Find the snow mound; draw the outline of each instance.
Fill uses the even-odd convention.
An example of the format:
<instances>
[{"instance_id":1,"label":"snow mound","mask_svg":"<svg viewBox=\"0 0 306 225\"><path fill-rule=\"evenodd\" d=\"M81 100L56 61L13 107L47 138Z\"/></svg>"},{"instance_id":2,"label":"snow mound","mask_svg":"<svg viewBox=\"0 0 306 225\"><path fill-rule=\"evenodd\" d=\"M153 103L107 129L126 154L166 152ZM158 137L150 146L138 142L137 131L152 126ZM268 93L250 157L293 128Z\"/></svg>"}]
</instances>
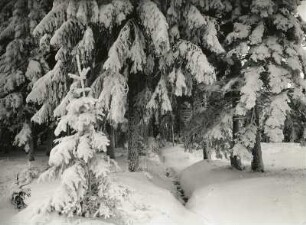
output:
<instances>
[{"instance_id":1,"label":"snow mound","mask_svg":"<svg viewBox=\"0 0 306 225\"><path fill-rule=\"evenodd\" d=\"M162 160L166 166L166 167L171 168L177 173L180 173L181 171L197 162L201 161L202 159L202 155L201 151L195 151L191 154L190 152L184 150L184 149L183 145L175 145L177 146L170 147L166 147L161 150Z\"/></svg>"},{"instance_id":2,"label":"snow mound","mask_svg":"<svg viewBox=\"0 0 306 225\"><path fill-rule=\"evenodd\" d=\"M154 225L158 224L163 225L185 225L189 224L196 225L204 225L203 219L194 213L187 210L174 196L169 190L164 188L168 185L154 174L149 174L152 176L147 176L147 173L141 172L132 173L128 172L121 172L116 175L116 179L120 180L120 182L128 187L131 191L129 201L122 207L128 208L131 221L126 221L127 224L140 225ZM46 225L69 224L78 224L107 225L118 224L118 221L95 219L77 217L69 218L52 214L48 215L47 217L44 215L40 217L32 218L33 210L40 204L41 199L45 199L56 189L57 183L35 183L32 186L33 195L28 203L29 203L29 207L22 211L12 218L10 222L17 224L33 225L38 222Z\"/></svg>"},{"instance_id":3,"label":"snow mound","mask_svg":"<svg viewBox=\"0 0 306 225\"><path fill-rule=\"evenodd\" d=\"M195 191L204 187L214 184L214 185L220 183L227 182L242 178L244 175L244 173L240 171L236 171L230 168L229 164L225 162L219 161L201 161L182 171L180 178L181 185L184 191L186 196L191 197Z\"/></svg>"},{"instance_id":4,"label":"snow mound","mask_svg":"<svg viewBox=\"0 0 306 225\"><path fill-rule=\"evenodd\" d=\"M113 178L125 186L129 188L128 201L123 205L124 209L129 211L129 221L124 221L128 224L139 225L203 225L207 224L205 218L194 213L186 209L175 196L175 187L170 179L166 175L166 169L157 157L153 158L141 159L141 167L143 171L132 173L126 171L127 167L127 163L125 151L117 149L116 153L120 153L117 158L118 163L121 168L117 173L113 174ZM32 196L27 200L28 207L20 212L11 209L11 214L8 219L7 215L3 215L7 224L26 225L42 224L47 225L70 224L103 225L123 224L114 219L104 220L100 218L93 219L78 217L69 218L55 214L37 216L33 218L34 213L41 204L42 200L46 199L55 191L60 182L40 183L35 181L30 185L32 192ZM5 213L4 209L10 206L7 202L2 212ZM16 161L12 161L9 165L13 165ZM190 164L194 163L191 159Z\"/></svg>"},{"instance_id":5,"label":"snow mound","mask_svg":"<svg viewBox=\"0 0 306 225\"><path fill-rule=\"evenodd\" d=\"M266 165L266 169L268 170L295 169L306 169L306 146L302 146L296 143L262 143L263 156L264 162Z\"/></svg>"},{"instance_id":6,"label":"snow mound","mask_svg":"<svg viewBox=\"0 0 306 225\"><path fill-rule=\"evenodd\" d=\"M292 179L277 177L257 177L259 178L245 179L214 184L198 189L194 192L192 197L189 201L187 207L197 214L201 214L207 217L211 224L226 225L255 225L259 224L274 225L283 225L302 224L306 222L306 181L302 179Z\"/></svg>"},{"instance_id":7,"label":"snow mound","mask_svg":"<svg viewBox=\"0 0 306 225\"><path fill-rule=\"evenodd\" d=\"M159 225L186 225L190 224L195 225L205 225L204 219L194 213L189 211L181 204L179 202L169 190L163 188L164 185L161 185L160 182L156 182L152 183L151 180L146 177L144 173L137 173L124 173L120 175L119 180L132 189L134 197L133 198L137 203L133 205L143 205L142 209L138 208L137 210L134 210L134 218L139 218L136 224Z\"/></svg>"},{"instance_id":8,"label":"snow mound","mask_svg":"<svg viewBox=\"0 0 306 225\"><path fill-rule=\"evenodd\" d=\"M265 225L281 225L306 224L306 148L302 147L297 144L290 144L281 143L277 144L262 144L264 160L266 171L265 173L252 173L249 168L244 171L238 171L230 168L228 162L218 161L202 161L195 164L182 171L180 178L182 188L184 189L186 195L190 198L186 206L189 209L199 215L204 215L210 224L223 225L253 225L258 224Z\"/></svg>"}]
</instances>

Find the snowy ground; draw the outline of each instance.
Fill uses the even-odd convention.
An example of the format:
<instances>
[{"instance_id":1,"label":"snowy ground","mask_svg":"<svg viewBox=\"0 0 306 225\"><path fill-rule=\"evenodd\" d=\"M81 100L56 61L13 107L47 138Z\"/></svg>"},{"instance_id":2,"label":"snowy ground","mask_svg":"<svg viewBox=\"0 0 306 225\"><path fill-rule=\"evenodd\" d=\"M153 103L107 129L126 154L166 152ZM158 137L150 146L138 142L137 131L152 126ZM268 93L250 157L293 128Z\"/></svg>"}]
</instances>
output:
<instances>
[{"instance_id":1,"label":"snowy ground","mask_svg":"<svg viewBox=\"0 0 306 225\"><path fill-rule=\"evenodd\" d=\"M179 225L191 224L198 225L203 224L202 219L194 213L185 208L176 197L176 191L171 179L166 176L166 168L157 156L146 160L142 159L141 164L144 171L133 173L129 173L124 169L127 168L126 155L119 152L117 159L122 170L113 177L129 188L131 192L130 197L131 204L126 205L131 208L130 212L133 224L158 225L156 224ZM1 225L31 225L36 223L41 224L53 225L70 224L111 225L119 221L107 221L79 218L66 218L54 215L32 218L33 211L42 200L45 199L55 191L58 184L57 182L49 183L38 183L35 181L30 185L32 192L32 196L27 202L29 206L25 209L19 212L14 209L10 204L6 195L2 200L0 210ZM0 172L5 178L3 183L14 183L12 178L22 169L28 167L26 159L22 160L8 159L10 160L2 160L0 166L0 170L5 167L5 173ZM36 164L41 164L46 163L46 158L37 158ZM7 194L11 191L6 190ZM3 186L3 189L7 188Z\"/></svg>"},{"instance_id":2,"label":"snowy ground","mask_svg":"<svg viewBox=\"0 0 306 225\"><path fill-rule=\"evenodd\" d=\"M208 224L221 225L249 225L253 224L282 225L294 225L306 225L306 147L301 147L296 144L281 144L262 144L266 171L265 173L252 173L249 168L244 171L237 171L230 168L227 162L218 160L208 161L200 161L185 169L184 164L188 166L197 160L176 147L165 151L166 162L173 167L180 176L181 185L184 190L186 195L190 198L186 206L190 210L203 217ZM174 153L176 158L171 158Z\"/></svg>"},{"instance_id":3,"label":"snowy ground","mask_svg":"<svg viewBox=\"0 0 306 225\"><path fill-rule=\"evenodd\" d=\"M306 148L295 144L263 144L263 152L266 168L266 172L262 174L253 173L248 169L242 172L231 169L226 161L214 160L207 162L202 161L202 156L200 152L193 153L185 152L181 146L169 147L162 150L160 160L158 157L142 160L141 164L144 172L130 173L125 170L127 162L124 151L119 151L117 158L122 169L115 178L131 189L130 213L134 224L155 225L207 225L246 225L250 224L285 225L295 224L300 225L306 225ZM0 188L2 196L0 204L0 225L27 225L34 224L30 217L34 206L56 190L57 182L38 184L35 180L30 186L32 190L32 195L28 202L29 207L19 212L10 205L8 195L17 173L28 166L26 158L21 157L17 158L0 159ZM39 218L37 221L50 225L73 224L98 225L109 225L118 222L114 221L91 220L82 218L75 218L69 219L54 215L49 217ZM172 181L176 176L189 200L185 207L181 202ZM34 165L42 170L46 168L46 156L37 157Z\"/></svg>"}]
</instances>

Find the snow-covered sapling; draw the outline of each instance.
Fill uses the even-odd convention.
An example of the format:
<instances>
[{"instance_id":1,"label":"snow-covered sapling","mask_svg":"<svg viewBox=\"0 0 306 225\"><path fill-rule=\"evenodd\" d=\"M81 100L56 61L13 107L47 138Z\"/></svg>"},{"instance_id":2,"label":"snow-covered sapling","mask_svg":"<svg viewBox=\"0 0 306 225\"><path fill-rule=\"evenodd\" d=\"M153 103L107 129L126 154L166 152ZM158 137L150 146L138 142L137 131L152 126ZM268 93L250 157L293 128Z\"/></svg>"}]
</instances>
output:
<instances>
[{"instance_id":1,"label":"snow-covered sapling","mask_svg":"<svg viewBox=\"0 0 306 225\"><path fill-rule=\"evenodd\" d=\"M106 147L109 142L105 134L97 129L99 121L102 120L102 111L96 99L90 95L90 88L85 87L86 76L90 68L82 69L79 58L77 55L78 75L72 74L68 74L74 81L67 95L55 110L54 115L61 118L55 130L55 135L65 134L65 136L56 140L57 145L51 150L49 161L50 168L40 176L40 180L48 180L59 177L61 178L61 184L44 206L39 208L39 213L51 212L53 211L70 216L102 217L106 218L114 216L121 216L120 203L124 200L127 190L118 184L112 181L109 175L114 164L114 161L110 160L106 154ZM67 132L68 126L70 129L69 135Z\"/></svg>"}]
</instances>

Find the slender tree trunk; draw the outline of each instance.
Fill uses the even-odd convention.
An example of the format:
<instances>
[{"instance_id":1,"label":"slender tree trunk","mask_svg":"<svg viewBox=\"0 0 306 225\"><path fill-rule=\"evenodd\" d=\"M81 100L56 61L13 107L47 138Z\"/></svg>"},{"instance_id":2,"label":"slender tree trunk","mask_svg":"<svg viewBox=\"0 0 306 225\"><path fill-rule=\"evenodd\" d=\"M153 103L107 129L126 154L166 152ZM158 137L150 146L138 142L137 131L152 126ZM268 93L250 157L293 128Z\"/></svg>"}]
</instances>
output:
<instances>
[{"instance_id":1,"label":"slender tree trunk","mask_svg":"<svg viewBox=\"0 0 306 225\"><path fill-rule=\"evenodd\" d=\"M302 137L300 141L300 145L302 146L306 146L306 127L304 127Z\"/></svg>"},{"instance_id":2,"label":"slender tree trunk","mask_svg":"<svg viewBox=\"0 0 306 225\"><path fill-rule=\"evenodd\" d=\"M134 172L138 170L139 166L139 151L138 147L139 131L139 127L138 125L140 121L140 115L137 115L137 113L133 105L133 100L132 102L133 97L131 93L129 93L129 99L128 106L129 104L128 121L128 168L130 172Z\"/></svg>"},{"instance_id":3,"label":"slender tree trunk","mask_svg":"<svg viewBox=\"0 0 306 225\"><path fill-rule=\"evenodd\" d=\"M147 80L145 79L139 80L138 76L129 75L128 83L129 89L127 99L128 97L128 136L127 134L128 140L128 167L129 171L133 172L139 170L139 159L141 147L144 141L143 137L144 137L143 131L141 123L143 116L140 109L135 106L134 101L135 97L140 93L147 84ZM130 69L126 70L130 72Z\"/></svg>"},{"instance_id":4,"label":"slender tree trunk","mask_svg":"<svg viewBox=\"0 0 306 225\"><path fill-rule=\"evenodd\" d=\"M172 145L175 146L175 133L174 129L175 121L175 116L172 112L171 117L171 128L170 133L171 137Z\"/></svg>"},{"instance_id":5,"label":"slender tree trunk","mask_svg":"<svg viewBox=\"0 0 306 225\"><path fill-rule=\"evenodd\" d=\"M234 115L232 119L233 121L233 126L232 135L233 137L231 145L232 145L231 148L233 148L235 144L236 139L238 138L238 134L240 130L240 124L239 117L235 115ZM241 159L239 156L235 155L232 153L230 157L230 162L232 167L238 170L243 170L244 168L242 165ZM233 98L232 102L232 106L235 107L236 107L237 103L236 94L233 94L232 97Z\"/></svg>"},{"instance_id":6,"label":"slender tree trunk","mask_svg":"<svg viewBox=\"0 0 306 225\"><path fill-rule=\"evenodd\" d=\"M171 134L172 138L172 145L175 146L175 139L174 130L174 126L172 122L171 127L171 132L172 136Z\"/></svg>"},{"instance_id":7,"label":"slender tree trunk","mask_svg":"<svg viewBox=\"0 0 306 225\"><path fill-rule=\"evenodd\" d=\"M135 123L135 118L129 118L128 131L128 167L129 171L134 172L138 169L139 165L139 155L137 143L137 135L138 137L137 127Z\"/></svg>"},{"instance_id":8,"label":"slender tree trunk","mask_svg":"<svg viewBox=\"0 0 306 225\"><path fill-rule=\"evenodd\" d=\"M255 106L255 121L257 128L256 137L256 141L253 149L252 150L253 159L252 160L251 167L254 172L264 172L264 166L262 157L261 144L261 139L260 120L260 114L259 110L258 101Z\"/></svg>"},{"instance_id":9,"label":"slender tree trunk","mask_svg":"<svg viewBox=\"0 0 306 225\"><path fill-rule=\"evenodd\" d=\"M49 132L47 136L47 138L45 142L46 148L46 155L49 156L50 156L50 153L54 146L54 141L56 138L55 134L54 133L54 129L51 128L51 129L46 132Z\"/></svg>"},{"instance_id":10,"label":"slender tree trunk","mask_svg":"<svg viewBox=\"0 0 306 225\"><path fill-rule=\"evenodd\" d=\"M30 141L29 146L30 144L30 150L29 148L28 157L29 161L35 161L34 154L34 149L33 138L31 138Z\"/></svg>"},{"instance_id":11,"label":"slender tree trunk","mask_svg":"<svg viewBox=\"0 0 306 225\"><path fill-rule=\"evenodd\" d=\"M107 125L107 131L110 141L109 147L108 145L107 148L107 154L111 159L115 159L115 132L114 128L110 125Z\"/></svg>"},{"instance_id":12,"label":"slender tree trunk","mask_svg":"<svg viewBox=\"0 0 306 225\"><path fill-rule=\"evenodd\" d=\"M211 159L211 155L209 150L209 146L207 142L205 142L202 147L203 151L203 159L206 160L210 160Z\"/></svg>"},{"instance_id":13,"label":"slender tree trunk","mask_svg":"<svg viewBox=\"0 0 306 225\"><path fill-rule=\"evenodd\" d=\"M34 141L34 136L33 132L34 132L33 126L31 122L32 121L27 122L29 123L29 126L31 130L31 136L29 140L29 146L28 159L29 161L33 161L35 160L34 155L35 148Z\"/></svg>"},{"instance_id":14,"label":"slender tree trunk","mask_svg":"<svg viewBox=\"0 0 306 225\"><path fill-rule=\"evenodd\" d=\"M143 140L145 145L148 146L149 142L150 128L150 123L145 123L145 122L142 118L143 137Z\"/></svg>"}]
</instances>

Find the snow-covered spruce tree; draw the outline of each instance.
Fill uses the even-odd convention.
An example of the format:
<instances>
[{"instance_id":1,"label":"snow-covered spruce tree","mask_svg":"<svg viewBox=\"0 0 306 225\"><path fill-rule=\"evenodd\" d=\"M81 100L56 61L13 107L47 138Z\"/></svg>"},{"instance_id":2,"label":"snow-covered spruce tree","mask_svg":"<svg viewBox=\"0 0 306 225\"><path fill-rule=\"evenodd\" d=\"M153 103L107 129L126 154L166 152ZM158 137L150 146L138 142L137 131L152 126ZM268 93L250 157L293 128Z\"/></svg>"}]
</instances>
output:
<instances>
[{"instance_id":1,"label":"snow-covered spruce tree","mask_svg":"<svg viewBox=\"0 0 306 225\"><path fill-rule=\"evenodd\" d=\"M67 62L70 50L72 50L64 47L56 46L58 51L55 57L57 61L53 68L41 77L35 82L31 91L27 97L26 101L40 105L40 108L31 119L36 123L41 124L49 122L52 118L54 109L65 95L68 89L67 85L69 64ZM50 45L50 41L55 31L57 31L64 22L66 17L67 1L54 1L52 9L47 14L34 29L33 33L36 38L40 38L40 49L46 54L50 52L53 47ZM66 25L66 27L71 33L68 32L54 36L53 40L61 36L62 40L57 40L58 42L62 41L61 45L68 45L70 37L72 40L80 37L72 32L78 29L78 23L74 26L70 25Z\"/></svg>"},{"instance_id":2,"label":"snow-covered spruce tree","mask_svg":"<svg viewBox=\"0 0 306 225\"><path fill-rule=\"evenodd\" d=\"M108 116L114 124L126 121L125 113L128 113L129 152L130 170L135 171L138 166L138 137L142 135L139 133L142 117L149 117L154 115L156 122L163 116L172 111L171 96L171 92L175 93L179 96L191 94L192 86L192 82L210 84L215 81L215 71L208 61L201 48L189 41L174 39L170 46L168 31L169 27L163 12L166 5L163 1L152 2L148 0L144 0L136 4L136 17L128 21L121 30L117 39L114 43L109 52L109 58L104 64L104 88L101 93L100 99L109 113ZM138 98L140 93L144 93L149 98ZM146 75L141 78L135 77L140 75ZM142 111L145 105L147 112ZM185 75L188 80L185 84ZM173 51L169 48L173 45ZM175 67L177 62L178 68Z\"/></svg>"},{"instance_id":3,"label":"snow-covered spruce tree","mask_svg":"<svg viewBox=\"0 0 306 225\"><path fill-rule=\"evenodd\" d=\"M61 183L59 187L43 206L39 209L38 213L43 213L55 211L68 216L104 217L105 218L122 216L120 205L127 193L125 188L114 182L109 176L113 162L106 154L106 146L110 143L102 131L98 131L97 127L98 121L103 119L102 110L97 100L90 95L91 89L86 87L86 76L89 72L89 68L81 69L81 64L77 55L78 71L78 75L68 74L74 80L67 95L60 105L55 110L55 116L61 116L55 132L55 135L66 134L69 126L72 133L56 140L57 145L51 150L49 161L50 168L40 176L40 180L48 180L60 177Z\"/></svg>"},{"instance_id":4,"label":"snow-covered spruce tree","mask_svg":"<svg viewBox=\"0 0 306 225\"><path fill-rule=\"evenodd\" d=\"M194 105L193 107L195 111L188 125L185 130L185 143L188 148L203 148L203 159L209 159L213 153L218 158L224 158L228 159L230 155L230 150L232 138L232 119L231 98L223 94L220 90L215 90L216 86L212 86L214 89L209 89L205 88L204 95L195 96L197 97L202 96L204 103L199 105Z\"/></svg>"},{"instance_id":5,"label":"snow-covered spruce tree","mask_svg":"<svg viewBox=\"0 0 306 225\"><path fill-rule=\"evenodd\" d=\"M40 37L42 47L55 49L57 53L55 57L56 63L51 71L39 80L37 82L27 100L43 104L39 112L32 119L40 123L45 121L52 116L50 112L59 104L61 99L66 95L68 88L70 84L67 80L67 72L70 68L76 72L74 60L77 53L80 57L82 65L91 67L93 71L89 74L88 83L96 78L95 72L100 65L105 61L105 53L108 48L109 43L103 39L113 39L111 36L114 27L120 26L121 23L126 20L127 15L131 12L131 3L128 1L118 0L114 0L107 4L102 1L97 1L93 0L89 1L65 0L67 1L54 1L52 9L36 27L34 31L34 35ZM39 98L36 97L38 92L41 94Z\"/></svg>"},{"instance_id":6,"label":"snow-covered spruce tree","mask_svg":"<svg viewBox=\"0 0 306 225\"><path fill-rule=\"evenodd\" d=\"M227 56L230 64L241 63L241 71L236 77L234 82L230 83L237 85L240 92L240 98L235 108L235 114L241 117L245 117L244 122L244 126L237 137L233 151L236 154L241 154L250 150L253 156L252 167L252 171L264 171L260 145L262 129L271 142L278 142L283 140L283 129L287 114L291 110L289 106L291 99L304 99L303 89L305 88L302 74L305 72L305 64L303 60L305 54L302 45L304 34L301 28L301 21L297 18L296 11L298 2L294 1L266 1L254 0L250 2L244 2L236 1L233 17L233 31L227 35L226 40L228 51Z\"/></svg>"},{"instance_id":7,"label":"snow-covered spruce tree","mask_svg":"<svg viewBox=\"0 0 306 225\"><path fill-rule=\"evenodd\" d=\"M140 114L140 108L147 103L143 102L139 105L136 99L139 92L144 91L144 88L154 73L156 68L155 62L170 49L168 34L168 26L165 18L155 2L148 0L136 2L131 6L131 13L136 16L126 22L120 31L118 36L109 51L108 57L103 66L104 71L98 79L101 79L103 83L103 89L99 95L99 99L107 112L108 118L113 126L127 122L128 126L128 147L129 169L131 171L137 170L139 165L139 142L142 135L139 130L143 115Z\"/></svg>"},{"instance_id":8,"label":"snow-covered spruce tree","mask_svg":"<svg viewBox=\"0 0 306 225\"><path fill-rule=\"evenodd\" d=\"M222 81L224 74L224 62L223 57L225 53L222 43L224 32L220 29L219 25L223 23L224 16L229 14L232 8L230 1L182 1L172 0L167 13L167 19L171 27L169 32L171 41L176 45L175 43L182 43L182 41L176 41L181 38L205 53L206 60L197 63L208 69L215 67L214 76L216 80ZM170 74L170 82L174 83L173 95L178 97L178 103L188 101L192 105L191 120L187 125L183 132L186 146L195 143L205 148L214 148L220 157L221 155L217 149L224 149L224 143L231 139L227 132L231 129L231 122L226 123L226 126L218 126L226 109L219 105L221 108L215 107L214 112L221 111L218 113L214 113L206 107L211 104L208 101L212 104L217 100L212 97L216 91L220 91L219 86L211 86L213 82L206 80L203 82L192 78L189 68L184 68L186 62L183 57L179 60L175 59L173 64L175 69L173 71L178 71L177 79L172 71ZM205 121L210 117L210 122L215 121L215 126L223 129L218 132L210 132ZM182 96L192 96L192 98L187 98ZM221 100L219 95L219 102L226 103ZM202 120L202 123L197 122ZM224 109L224 112L220 112Z\"/></svg>"},{"instance_id":9,"label":"snow-covered spruce tree","mask_svg":"<svg viewBox=\"0 0 306 225\"><path fill-rule=\"evenodd\" d=\"M165 22L161 23L164 19L163 13L165 4L164 2L159 2L159 7L161 8L159 24L154 25L154 21L150 20L150 17L145 17L145 15L149 15L150 8L155 5L149 1L144 1L138 6L139 10L144 10L144 15L139 14L145 22L141 22L143 26L151 23L155 26L146 28L144 34L145 38L148 34L147 30L152 31L149 33L154 46L165 46L158 52L155 47L153 53L150 53L150 45L145 49L148 55L147 59L147 63L152 71L150 75L157 73L156 85L151 85L152 95L148 100L146 106L147 109L146 116L154 116L156 121L173 111L173 105L176 96L190 96L192 92L193 83L209 85L215 82L216 76L213 66L210 64L202 50L197 44L193 43L186 38L186 40L179 40L178 37L171 34L169 39L167 31L169 29L169 25ZM169 6L180 8L182 2L178 1L171 1ZM163 45L159 44L159 40L155 39L160 36L165 38L164 39ZM154 65L155 61L154 58L158 58L158 64ZM171 10L166 5L166 9L170 13ZM144 72L146 72L150 68L146 68ZM171 18L169 18L169 22L171 23Z\"/></svg>"},{"instance_id":10,"label":"snow-covered spruce tree","mask_svg":"<svg viewBox=\"0 0 306 225\"><path fill-rule=\"evenodd\" d=\"M41 76L47 68L45 61L40 56L38 49L38 43L31 34L35 26L44 15L48 7L48 1L22 0L14 0L12 1L1 1L2 6L1 11L0 46L1 46L0 69L0 123L5 126L11 128L10 132L15 133L20 131L17 135L14 143L19 146L24 148L26 152L29 152L29 159L33 161L33 133L30 118L33 113L35 108L25 103L25 98L33 82ZM5 140L9 142L12 140Z\"/></svg>"},{"instance_id":11,"label":"snow-covered spruce tree","mask_svg":"<svg viewBox=\"0 0 306 225\"><path fill-rule=\"evenodd\" d=\"M143 39L142 34L137 26L132 27L133 23L131 21L126 24L127 18L134 10L136 16L137 4L133 5L128 1L118 0L114 0L107 3L100 1L84 1L68 0L66 1L55 1L52 9L34 30L34 34L41 37L41 43L45 46L57 49L56 58L57 62L53 69L34 84L34 88L26 100L43 105L32 119L40 123L47 121L52 115L52 110L58 105L65 95L70 84L67 78L67 69L70 68L74 70L73 65L74 54L79 54L83 64L92 68L87 81L90 86L93 80L93 93L101 97L101 103L105 102L104 107L108 115L108 121L114 126L123 122L126 108L126 90L125 80L121 74L123 67L109 69L106 61L107 57L106 53L110 44L115 46L118 42L119 47L111 47L110 54L117 54L117 50L125 46L121 44L121 40L113 42L114 37L119 33L116 31L122 29L118 37L126 30L126 38L132 39L133 34L128 32L131 28L135 35L135 43L131 53L131 57L135 62L131 68L135 73L141 69L142 63L145 59L142 53L138 54L138 50L141 51ZM124 61L129 57L123 54L129 53L125 50L118 58L107 60L113 64L122 63L123 66L128 64ZM101 77L96 75L101 65L105 64L101 73ZM109 86L105 84L111 84L114 86ZM116 75L112 76L115 70Z\"/></svg>"},{"instance_id":12,"label":"snow-covered spruce tree","mask_svg":"<svg viewBox=\"0 0 306 225\"><path fill-rule=\"evenodd\" d=\"M205 85L210 85L214 83L216 79L215 69L208 60L206 56L198 45L186 40L178 40L173 46L172 51L167 52L165 63L163 69L167 75L162 76L147 106L150 112L158 118L166 115L166 113L172 112L175 107L177 111L177 103L185 97L191 97L194 89L200 84Z\"/></svg>"},{"instance_id":13,"label":"snow-covered spruce tree","mask_svg":"<svg viewBox=\"0 0 306 225\"><path fill-rule=\"evenodd\" d=\"M306 105L298 99L293 99L289 104L289 105L292 109L290 113L287 117L285 122L284 133L284 140L287 142L299 142L303 145L305 144L306 130L305 131L306 123L306 118L305 109Z\"/></svg>"},{"instance_id":14,"label":"snow-covered spruce tree","mask_svg":"<svg viewBox=\"0 0 306 225\"><path fill-rule=\"evenodd\" d=\"M73 67L73 55L78 52L84 56L86 60L81 56L83 65L92 67L92 72L89 76L88 83L92 86L94 94L99 97L107 116L109 123L114 127L128 122L130 170L135 171L138 166L138 159L137 140L139 135L137 127L143 116L139 109L147 105L148 101L145 101L141 104L136 103L138 93L143 91L143 87L148 87L148 93L154 93L151 102L147 108L157 116L159 110L163 114L171 109L169 102L168 90L169 86L178 86L176 93L179 95L184 83L180 82L184 77L180 76L179 80L172 78L172 83L168 81L168 76L173 69L174 61L178 61L182 66L182 70L189 74L189 81L194 80L198 82L210 83L215 80L215 73L201 49L192 43L183 40L175 44L175 54L169 52L170 46L167 21L161 10L166 4L162 1L155 1L145 0L133 2L118 0L111 1L107 4L94 1L55 1L52 9L36 28L34 34L42 37L40 42L50 44L58 49L56 66L50 72L37 81L27 100L43 104L37 114L33 117L34 121L42 122L49 118L53 108L57 105L64 96L69 82L67 84L67 68ZM109 42L103 42L104 36L109 37ZM107 58L102 51L109 49ZM96 66L103 64L102 71Z\"/></svg>"},{"instance_id":15,"label":"snow-covered spruce tree","mask_svg":"<svg viewBox=\"0 0 306 225\"><path fill-rule=\"evenodd\" d=\"M90 85L96 78L99 71L107 56L107 51L114 38L113 37L121 23L125 21L127 17L131 12L132 6L129 1L117 0L107 2L94 0L88 1L67 0L63 1L54 1L52 9L36 27L33 34L40 39L40 45L42 50L52 55L56 52L55 58L56 63L52 65L52 70L39 79L34 85L32 92L27 97L27 102L33 102L41 106L39 111L33 116L32 120L38 123L44 123L52 120L53 114L53 110L59 105L61 101L66 95L71 83L67 75L67 71L76 71L74 59L77 53L80 57L82 65L91 67L91 71L86 82ZM101 84L97 78L94 92L101 93Z\"/></svg>"}]
</instances>

